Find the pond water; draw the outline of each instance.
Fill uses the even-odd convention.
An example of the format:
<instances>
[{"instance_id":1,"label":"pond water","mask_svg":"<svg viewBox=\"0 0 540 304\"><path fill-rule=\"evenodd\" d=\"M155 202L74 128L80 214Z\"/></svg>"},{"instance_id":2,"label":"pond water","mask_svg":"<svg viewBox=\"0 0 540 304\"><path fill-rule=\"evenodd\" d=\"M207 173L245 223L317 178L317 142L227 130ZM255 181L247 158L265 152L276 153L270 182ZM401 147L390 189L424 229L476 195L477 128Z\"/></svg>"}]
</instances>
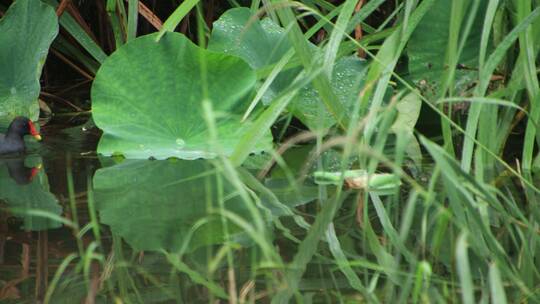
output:
<instances>
[{"instance_id":1,"label":"pond water","mask_svg":"<svg viewBox=\"0 0 540 304\"><path fill-rule=\"evenodd\" d=\"M319 227L333 218L327 216L337 211L337 205L324 207L315 200L322 195L331 196L332 192L309 181L293 182L286 170L275 170L262 179L256 177L265 161L255 156L244 168L231 170L224 162L203 160L133 160L100 157L94 152L99 133L84 126L63 128L55 126L42 128L43 143L29 143L31 153L21 158L5 158L0 161L0 194L1 212L0 253L1 301L7 303L108 303L201 303L226 301L229 295L241 301L268 301L276 293L286 302L294 296L311 299L322 294L329 301L341 291L345 297L350 290L343 275L337 273L333 262L316 248L325 231ZM341 209L344 233L355 225L354 196L350 197L349 207ZM309 149L295 149L286 157L305 158ZM311 240L303 242L311 228L314 233ZM290 262L299 268L288 269L283 265ZM350 292L351 299L358 297L358 292ZM321 212L327 215L325 220L316 215ZM291 283L298 291L284 287ZM301 245L303 256L298 255Z\"/></svg>"},{"instance_id":2,"label":"pond water","mask_svg":"<svg viewBox=\"0 0 540 304\"><path fill-rule=\"evenodd\" d=\"M43 143L30 143L30 154L20 158L3 158L0 165L0 303L224 303L307 303L408 302L409 297L435 297L442 303L459 301L458 293L448 291L457 287L454 261L459 225L448 225L449 213L439 205L418 199L418 194L404 186L386 193L369 192L369 202L361 191L315 184L311 174L317 165L330 170L340 168L340 154L330 151L314 161L310 154L311 146L294 147L284 154L280 165L266 171L267 156L253 156L241 168L232 168L225 160L135 160L102 157L95 154L99 131L86 125L75 127L57 127L53 125L42 128ZM433 169L406 163L407 173L423 186L428 185ZM508 241L508 260L517 263L520 258ZM488 271L479 267L472 277L481 281ZM515 183L505 183L505 191L519 193ZM456 215L464 208L449 205ZM484 220L470 217L472 225ZM507 231L494 225L501 235ZM490 220L497 224L494 211Z\"/></svg>"}]
</instances>

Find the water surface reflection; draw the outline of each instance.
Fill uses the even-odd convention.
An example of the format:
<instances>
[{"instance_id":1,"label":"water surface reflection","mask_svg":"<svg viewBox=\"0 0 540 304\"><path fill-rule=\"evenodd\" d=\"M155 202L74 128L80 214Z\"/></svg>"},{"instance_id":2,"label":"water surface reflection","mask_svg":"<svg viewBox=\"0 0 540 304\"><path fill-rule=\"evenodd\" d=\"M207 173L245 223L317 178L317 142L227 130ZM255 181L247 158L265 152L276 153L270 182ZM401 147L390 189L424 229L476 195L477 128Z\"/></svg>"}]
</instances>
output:
<instances>
[{"instance_id":1,"label":"water surface reflection","mask_svg":"<svg viewBox=\"0 0 540 304\"><path fill-rule=\"evenodd\" d=\"M5 159L0 162L0 202L3 206L0 245L0 270L3 280L0 299L16 303L27 302L71 303L83 301L108 302L112 297L135 303L164 302L181 299L204 302L212 299L227 298L232 270L236 280L247 282L258 276L257 270L282 263L274 248L276 233L293 233L280 222L280 216L294 214L291 208L314 201L319 190L316 185L294 186L281 174L262 182L255 177L257 170L242 168L233 173L225 171L219 162L206 160L133 160L99 157L92 153L93 145L80 141L85 129L77 127L63 130L55 136L48 136L42 146L32 149L36 154L14 159ZM292 246L286 241L279 241L281 246ZM296 219L307 228L308 224L302 219ZM55 279L55 272L63 274Z\"/></svg>"}]
</instances>

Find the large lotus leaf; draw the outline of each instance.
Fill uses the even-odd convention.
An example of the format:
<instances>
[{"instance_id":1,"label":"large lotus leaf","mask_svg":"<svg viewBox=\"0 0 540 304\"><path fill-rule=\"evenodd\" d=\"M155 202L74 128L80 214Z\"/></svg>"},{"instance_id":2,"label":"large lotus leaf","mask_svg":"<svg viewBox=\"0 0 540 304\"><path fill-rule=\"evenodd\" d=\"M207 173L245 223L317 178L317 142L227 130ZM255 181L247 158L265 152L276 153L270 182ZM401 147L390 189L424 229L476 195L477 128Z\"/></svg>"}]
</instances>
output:
<instances>
[{"instance_id":1,"label":"large lotus leaf","mask_svg":"<svg viewBox=\"0 0 540 304\"><path fill-rule=\"evenodd\" d=\"M242 58L256 69L262 68L278 62L291 47L286 31L268 18L258 19L253 17L249 9L245 8L228 9L214 24L209 43L209 49L233 54ZM339 59L334 66L331 83L334 91L339 100L347 109L351 109L356 101L359 93L362 88L362 81L365 75L367 63L352 56ZM311 129L328 128L335 124L336 120L323 104L316 90L310 85L300 91L297 98L291 102L289 109L292 113ZM277 95L287 88L300 71L300 67L280 72L263 98L264 103L268 103ZM315 52L319 50L315 45L309 44Z\"/></svg>"},{"instance_id":2,"label":"large lotus leaf","mask_svg":"<svg viewBox=\"0 0 540 304\"><path fill-rule=\"evenodd\" d=\"M416 28L409 41L407 50L408 60L408 66L411 80L415 82L428 98L435 97L440 87L440 82L443 74L448 67L445 64L445 58L448 45L451 17L451 11L452 1L442 0L436 0L434 5L424 16ZM477 76L478 58L478 52L482 29L482 25L486 4L483 0L480 8L458 61L458 65L455 76L455 85L456 93L460 93L467 89Z\"/></svg>"},{"instance_id":3,"label":"large lotus leaf","mask_svg":"<svg viewBox=\"0 0 540 304\"><path fill-rule=\"evenodd\" d=\"M208 46L209 50L233 54L245 60L253 69L259 69L277 63L286 53L292 47L288 39L287 34L283 29L268 18L259 19L251 15L251 11L246 8L234 8L225 12L218 20L213 23L213 28ZM262 99L265 104L269 103L283 90L288 86L300 71L300 68L294 68L282 72L276 77Z\"/></svg>"},{"instance_id":4,"label":"large lotus leaf","mask_svg":"<svg viewBox=\"0 0 540 304\"><path fill-rule=\"evenodd\" d=\"M224 153L229 154L247 129L251 126L250 122L241 123L237 114L243 110L242 97L251 90L255 82L255 73L244 61L230 55L212 52L199 48L179 33L166 33L159 42L155 42L157 34L142 36L121 47L104 62L97 74L92 87L93 117L96 125L105 132L99 143L98 152L105 155L122 154L128 158L144 158L153 157L159 159L174 157L189 159L214 157L216 154L209 140L210 136L204 119L202 102L205 98L211 103L217 119L218 144ZM269 148L271 144L271 136L269 132L254 150L259 151Z\"/></svg>"},{"instance_id":5,"label":"large lotus leaf","mask_svg":"<svg viewBox=\"0 0 540 304\"><path fill-rule=\"evenodd\" d=\"M340 103L342 103L345 109L352 111L356 102L358 102L359 95L363 87L368 65L366 61L360 59L354 56L340 58L335 64L332 75L331 84L333 90ZM302 89L294 100L290 109L293 114L312 130L322 129L326 129L332 126L337 122L332 114L327 110L315 89L311 85Z\"/></svg>"},{"instance_id":6,"label":"large lotus leaf","mask_svg":"<svg viewBox=\"0 0 540 304\"><path fill-rule=\"evenodd\" d=\"M180 248L195 223L206 217L210 221L198 228L191 238L189 250L193 250L203 245L223 243L224 237L221 220L208 209L218 210L218 193L221 192L225 200L224 206L227 210L251 222L245 203L239 197L234 187L222 175L222 184L218 185L217 178L220 173L207 161L201 160L186 161L182 160L163 160L159 161L143 160L125 160L121 163L97 171L94 177L94 183L96 203L102 223L110 226L112 231L122 237L136 250L156 250L165 249L173 252ZM229 223L229 233L233 234L239 231L233 224Z\"/></svg>"},{"instance_id":7,"label":"large lotus leaf","mask_svg":"<svg viewBox=\"0 0 540 304\"><path fill-rule=\"evenodd\" d=\"M49 47L58 32L58 24L57 17L53 8L36 0L17 0L9 8L5 15L0 21L0 126L5 126L16 116L21 115L26 116L34 120L38 119L39 108L37 99L40 91L39 79L42 67L48 52Z\"/></svg>"},{"instance_id":8,"label":"large lotus leaf","mask_svg":"<svg viewBox=\"0 0 540 304\"><path fill-rule=\"evenodd\" d=\"M32 230L36 231L60 227L61 223L42 216L35 216L31 214L26 214L25 210L37 210L46 212L53 215L60 215L62 212L62 208L53 194L48 191L48 184L46 175L42 170L38 172L37 169L20 159L5 159L0 162L0 200L5 202L9 208L13 208L16 213L16 215L23 218L23 228L26 230Z\"/></svg>"}]
</instances>

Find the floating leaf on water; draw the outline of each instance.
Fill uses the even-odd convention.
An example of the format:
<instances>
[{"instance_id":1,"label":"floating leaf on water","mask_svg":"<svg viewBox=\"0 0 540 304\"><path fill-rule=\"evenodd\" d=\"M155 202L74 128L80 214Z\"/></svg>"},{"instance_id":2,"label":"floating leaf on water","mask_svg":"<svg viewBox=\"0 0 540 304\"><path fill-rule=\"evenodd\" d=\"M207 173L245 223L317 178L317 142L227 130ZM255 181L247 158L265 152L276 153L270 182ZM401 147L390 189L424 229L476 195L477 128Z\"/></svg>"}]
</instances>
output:
<instances>
[{"instance_id":1,"label":"floating leaf on water","mask_svg":"<svg viewBox=\"0 0 540 304\"><path fill-rule=\"evenodd\" d=\"M242 98L250 91L255 83L255 73L243 60L229 55L207 51L196 46L184 36L178 33L166 33L158 43L155 42L155 34L142 36L121 47L106 60L98 72L92 86L93 116L96 125L104 131L98 147L98 152L105 155L111 155L115 152L119 152L128 158L150 158L163 159L174 157L186 159L209 158L217 156L217 152L210 143L211 137L204 118L202 102L205 98L210 101L215 112L220 114L216 121L217 143L222 152L227 155L231 153L242 136L251 126L251 121L241 122L239 115L245 109ZM271 148L272 137L268 131L263 139L252 152L258 152Z\"/></svg>"},{"instance_id":2,"label":"floating leaf on water","mask_svg":"<svg viewBox=\"0 0 540 304\"><path fill-rule=\"evenodd\" d=\"M0 23L0 126L6 127L15 116L27 116L33 120L37 120L39 112L38 98L40 90L39 80L41 73L41 69L45 60L50 45L58 33L58 21L54 10L51 6L35 0L17 0L9 8Z\"/></svg>"}]
</instances>

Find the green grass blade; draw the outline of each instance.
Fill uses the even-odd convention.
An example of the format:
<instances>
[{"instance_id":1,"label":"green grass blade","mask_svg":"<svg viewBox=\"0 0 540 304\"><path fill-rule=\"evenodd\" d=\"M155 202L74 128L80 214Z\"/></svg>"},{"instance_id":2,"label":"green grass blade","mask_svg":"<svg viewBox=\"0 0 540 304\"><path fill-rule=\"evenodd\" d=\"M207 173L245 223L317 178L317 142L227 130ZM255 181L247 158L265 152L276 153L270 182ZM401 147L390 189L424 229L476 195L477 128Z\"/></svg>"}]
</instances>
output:
<instances>
[{"instance_id":1,"label":"green grass blade","mask_svg":"<svg viewBox=\"0 0 540 304\"><path fill-rule=\"evenodd\" d=\"M348 260L342 249L338 239L336 235L334 225L331 223L328 227L326 234L326 238L328 242L328 245L338 267L345 276L353 288L365 295L368 295L368 291L350 265Z\"/></svg>"},{"instance_id":2,"label":"green grass blade","mask_svg":"<svg viewBox=\"0 0 540 304\"><path fill-rule=\"evenodd\" d=\"M310 77L305 77L304 73L301 73L287 90L283 92L274 100L273 100L268 108L264 110L254 123L250 131L246 133L236 146L234 151L230 157L231 162L236 166L241 165L249 155L251 150L266 133L271 127L285 109L289 103L296 95L300 89L309 83L312 79L313 75Z\"/></svg>"},{"instance_id":3,"label":"green grass blade","mask_svg":"<svg viewBox=\"0 0 540 304\"><path fill-rule=\"evenodd\" d=\"M330 79L332 74L332 70L336 60L340 44L345 34L344 30L352 15L356 5L357 1L355 0L348 0L344 4L340 14L334 27L327 45L325 51L323 66L324 71Z\"/></svg>"},{"instance_id":4,"label":"green grass blade","mask_svg":"<svg viewBox=\"0 0 540 304\"><path fill-rule=\"evenodd\" d=\"M19 208L10 208L9 211L15 214L34 216L49 219L52 221L58 222L68 227L75 229L78 227L76 223L75 222L63 217L53 213L46 211L37 209Z\"/></svg>"},{"instance_id":5,"label":"green grass blade","mask_svg":"<svg viewBox=\"0 0 540 304\"><path fill-rule=\"evenodd\" d=\"M499 0L489 0L488 6L486 10L486 14L484 20L483 26L480 46L479 53L479 66L483 66L484 64L487 51L490 34L493 24L493 20L494 20L498 5L499 5Z\"/></svg>"},{"instance_id":6,"label":"green grass blade","mask_svg":"<svg viewBox=\"0 0 540 304\"><path fill-rule=\"evenodd\" d=\"M375 112L379 111L393 71L406 44L417 25L433 4L434 0L423 1L407 19L408 23L402 23L384 42L374 59L374 61L368 72L365 82L368 85L365 90L360 102L360 117L362 117L367 113L369 105L369 110ZM366 135L368 142L375 127L372 121L366 128ZM373 94L373 85L376 84L375 92Z\"/></svg>"},{"instance_id":7,"label":"green grass blade","mask_svg":"<svg viewBox=\"0 0 540 304\"><path fill-rule=\"evenodd\" d=\"M163 35L167 32L173 32L180 23L184 17L188 15L188 14L201 0L184 0L176 9L167 19L164 23L162 28L159 33L156 37L156 41L159 41Z\"/></svg>"},{"instance_id":8,"label":"green grass blade","mask_svg":"<svg viewBox=\"0 0 540 304\"><path fill-rule=\"evenodd\" d=\"M536 20L540 15L540 7L538 7L514 28L496 48L488 58L484 66L480 66L479 80L479 84L475 89L475 96L484 96L489 85L491 77L497 66L504 57L508 49L514 45L514 43L518 38L520 33L526 30L530 24ZM470 109L465 132L465 137L463 146L461 166L466 172L470 172L471 168L474 146L474 141L481 112L482 106L481 104L473 104Z\"/></svg>"},{"instance_id":9,"label":"green grass blade","mask_svg":"<svg viewBox=\"0 0 540 304\"><path fill-rule=\"evenodd\" d=\"M460 285L462 296L462 303L467 304L474 304L474 287L471 274L471 270L469 262L468 254L467 233L462 233L458 238L457 244L456 259L458 273L460 281Z\"/></svg>"},{"instance_id":10,"label":"green grass blade","mask_svg":"<svg viewBox=\"0 0 540 304\"><path fill-rule=\"evenodd\" d=\"M65 13L59 18L60 24L75 39L90 55L100 63L103 63L107 57L107 55L102 49L81 27L75 20L71 15ZM45 2L55 7L55 9L58 5L58 2L55 0L46 0Z\"/></svg>"},{"instance_id":11,"label":"green grass blade","mask_svg":"<svg viewBox=\"0 0 540 304\"><path fill-rule=\"evenodd\" d=\"M67 268L73 260L77 258L77 254L71 254L64 258L64 259L58 267L51 281L44 297L43 303L46 304L51 303L52 296L62 276Z\"/></svg>"},{"instance_id":12,"label":"green grass blade","mask_svg":"<svg viewBox=\"0 0 540 304\"><path fill-rule=\"evenodd\" d=\"M204 286L211 292L215 295L223 299L228 299L227 293L217 284L213 282L206 279L205 276L196 271L192 269L187 265L183 262L180 259L176 254L166 253L168 252L163 252L163 253L171 265L173 265L175 269L179 271L188 275L191 280L196 283Z\"/></svg>"},{"instance_id":13,"label":"green grass blade","mask_svg":"<svg viewBox=\"0 0 540 304\"><path fill-rule=\"evenodd\" d=\"M360 11L353 16L350 20L346 30L347 33L351 32L357 25L363 21L370 15L380 7L385 1L386 0L374 0L370 1L367 1Z\"/></svg>"},{"instance_id":14,"label":"green grass blade","mask_svg":"<svg viewBox=\"0 0 540 304\"><path fill-rule=\"evenodd\" d=\"M116 49L120 48L125 42L125 37L123 29L125 28L119 9L118 4L123 5L123 2L119 2L116 0L107 0L106 11L109 17L109 20L111 24L114 37L115 41L115 45Z\"/></svg>"},{"instance_id":15,"label":"green grass blade","mask_svg":"<svg viewBox=\"0 0 540 304\"><path fill-rule=\"evenodd\" d=\"M290 7L286 6L279 9L277 13L282 23L286 28L290 27L289 38L302 64L307 71L312 72L317 66L317 58L312 53L306 40L298 24L295 16ZM313 81L313 85L327 109L335 118L339 125L343 128L348 125L348 119L349 113L345 110L343 105L341 104L333 91L327 74L323 73L316 76ZM274 0L273 3L279 3L279 0Z\"/></svg>"},{"instance_id":16,"label":"green grass blade","mask_svg":"<svg viewBox=\"0 0 540 304\"><path fill-rule=\"evenodd\" d=\"M129 0L128 7L128 18L127 37L127 41L129 41L135 38L137 34L138 16L138 12L139 0Z\"/></svg>"},{"instance_id":17,"label":"green grass blade","mask_svg":"<svg viewBox=\"0 0 540 304\"><path fill-rule=\"evenodd\" d=\"M497 304L507 304L507 299L501 277L501 275L496 263L491 263L489 267L489 273L490 291L491 295L492 303Z\"/></svg>"}]
</instances>

